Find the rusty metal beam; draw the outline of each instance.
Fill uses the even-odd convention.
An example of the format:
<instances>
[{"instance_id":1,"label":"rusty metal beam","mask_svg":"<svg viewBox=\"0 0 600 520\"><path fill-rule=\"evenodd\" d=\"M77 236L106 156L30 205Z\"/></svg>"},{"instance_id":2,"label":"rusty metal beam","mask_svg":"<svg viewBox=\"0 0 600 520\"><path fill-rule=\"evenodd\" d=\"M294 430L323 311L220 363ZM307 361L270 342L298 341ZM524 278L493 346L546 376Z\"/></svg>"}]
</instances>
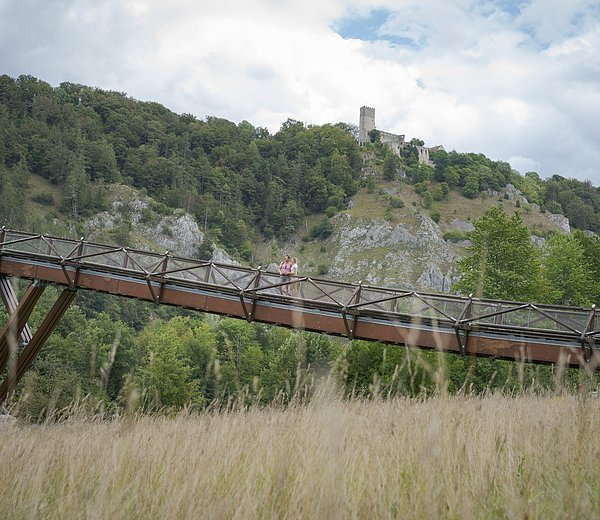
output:
<instances>
[{"instance_id":1,"label":"rusty metal beam","mask_svg":"<svg viewBox=\"0 0 600 520\"><path fill-rule=\"evenodd\" d=\"M4 402L7 397L14 389L37 355L76 296L76 291L67 288L62 292L33 336L30 342L26 345L21 354L17 359L14 369L9 368L8 374L0 386L0 405Z\"/></svg>"},{"instance_id":2,"label":"rusty metal beam","mask_svg":"<svg viewBox=\"0 0 600 520\"><path fill-rule=\"evenodd\" d=\"M16 344L16 340L25 330L29 318L39 298L45 290L45 283L36 280L27 289L21 301L10 315L5 325L0 333L0 373L2 372L10 356L10 349L11 343ZM32 340L30 335L29 341Z\"/></svg>"}]
</instances>

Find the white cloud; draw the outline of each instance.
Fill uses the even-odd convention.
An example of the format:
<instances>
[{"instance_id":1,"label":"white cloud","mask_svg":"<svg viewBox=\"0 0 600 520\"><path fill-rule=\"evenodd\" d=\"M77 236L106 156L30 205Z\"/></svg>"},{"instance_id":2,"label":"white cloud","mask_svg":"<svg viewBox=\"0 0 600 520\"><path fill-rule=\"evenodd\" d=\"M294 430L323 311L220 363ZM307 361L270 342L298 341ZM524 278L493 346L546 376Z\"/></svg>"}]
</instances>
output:
<instances>
[{"instance_id":1,"label":"white cloud","mask_svg":"<svg viewBox=\"0 0 600 520\"><path fill-rule=\"evenodd\" d=\"M55 85L67 80L126 92L139 99L157 101L176 111L224 117L234 121L246 120L274 131L289 117L316 124L341 121L357 122L360 105L375 106L378 127L462 151L482 152L490 157L534 166L544 177L556 173L590 179L600 185L600 145L596 142L600 103L597 85L600 79L600 34L597 1L533 0L511 10L502 11L492 1L390 0L305 0L227 0L216 2L189 0L137 0L132 2L80 0L49 4L42 0L0 1L0 73L34 75ZM392 14L377 34L412 38L419 46L406 48L383 41L345 40L331 28L344 16L367 16L371 8L387 8Z\"/></svg>"}]
</instances>

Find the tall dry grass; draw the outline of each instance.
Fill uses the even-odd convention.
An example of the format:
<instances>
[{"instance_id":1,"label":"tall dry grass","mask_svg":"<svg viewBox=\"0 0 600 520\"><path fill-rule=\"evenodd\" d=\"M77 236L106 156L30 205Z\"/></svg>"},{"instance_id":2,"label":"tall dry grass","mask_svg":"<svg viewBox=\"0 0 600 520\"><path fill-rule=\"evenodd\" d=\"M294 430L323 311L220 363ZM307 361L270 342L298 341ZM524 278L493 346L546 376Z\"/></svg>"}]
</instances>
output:
<instances>
[{"instance_id":1,"label":"tall dry grass","mask_svg":"<svg viewBox=\"0 0 600 520\"><path fill-rule=\"evenodd\" d=\"M323 395L307 405L179 416L175 417L124 417L111 420L73 418L60 423L34 426L13 422L0 425L0 517L18 518L399 518L600 518L600 400L566 395L543 397L532 396L440 397L346 402Z\"/></svg>"}]
</instances>

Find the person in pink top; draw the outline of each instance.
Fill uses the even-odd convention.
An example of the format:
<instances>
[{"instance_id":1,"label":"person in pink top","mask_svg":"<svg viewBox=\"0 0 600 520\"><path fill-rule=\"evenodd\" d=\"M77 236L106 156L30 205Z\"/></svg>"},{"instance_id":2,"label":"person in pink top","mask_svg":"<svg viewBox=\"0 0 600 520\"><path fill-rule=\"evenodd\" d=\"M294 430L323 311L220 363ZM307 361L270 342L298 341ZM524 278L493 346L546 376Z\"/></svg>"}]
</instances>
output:
<instances>
[{"instance_id":1,"label":"person in pink top","mask_svg":"<svg viewBox=\"0 0 600 520\"><path fill-rule=\"evenodd\" d=\"M279 272L281 279L281 283L290 282L291 280L291 276L293 264L290 256L286 254L283 261L279 264ZM289 295L289 285L281 285L280 288L281 294Z\"/></svg>"}]
</instances>

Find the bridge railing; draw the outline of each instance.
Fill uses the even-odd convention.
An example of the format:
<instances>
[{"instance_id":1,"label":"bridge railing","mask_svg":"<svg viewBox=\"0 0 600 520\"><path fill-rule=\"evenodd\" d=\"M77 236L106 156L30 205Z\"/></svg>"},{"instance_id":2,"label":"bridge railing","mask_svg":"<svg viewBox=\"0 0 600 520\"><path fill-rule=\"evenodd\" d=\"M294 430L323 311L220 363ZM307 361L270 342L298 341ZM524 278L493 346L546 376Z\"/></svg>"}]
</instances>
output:
<instances>
[{"instance_id":1,"label":"bridge railing","mask_svg":"<svg viewBox=\"0 0 600 520\"><path fill-rule=\"evenodd\" d=\"M423 321L442 327L466 330L488 330L500 333L566 336L593 344L600 341L600 330L596 329L596 308L589 309L508 301L491 300L370 286L359 283L345 283L317 278L296 276L284 281L276 272L175 256L167 252L162 254L130 248L116 247L83 240L74 240L2 229L0 233L0 263L3 255L48 261L61 265L65 274L65 284L73 283L72 271L83 268L119 272L147 281L149 290L153 292L152 283L175 283L217 288L221 291L253 300L268 299L334 311L347 316L369 315L384 319Z\"/></svg>"}]
</instances>

